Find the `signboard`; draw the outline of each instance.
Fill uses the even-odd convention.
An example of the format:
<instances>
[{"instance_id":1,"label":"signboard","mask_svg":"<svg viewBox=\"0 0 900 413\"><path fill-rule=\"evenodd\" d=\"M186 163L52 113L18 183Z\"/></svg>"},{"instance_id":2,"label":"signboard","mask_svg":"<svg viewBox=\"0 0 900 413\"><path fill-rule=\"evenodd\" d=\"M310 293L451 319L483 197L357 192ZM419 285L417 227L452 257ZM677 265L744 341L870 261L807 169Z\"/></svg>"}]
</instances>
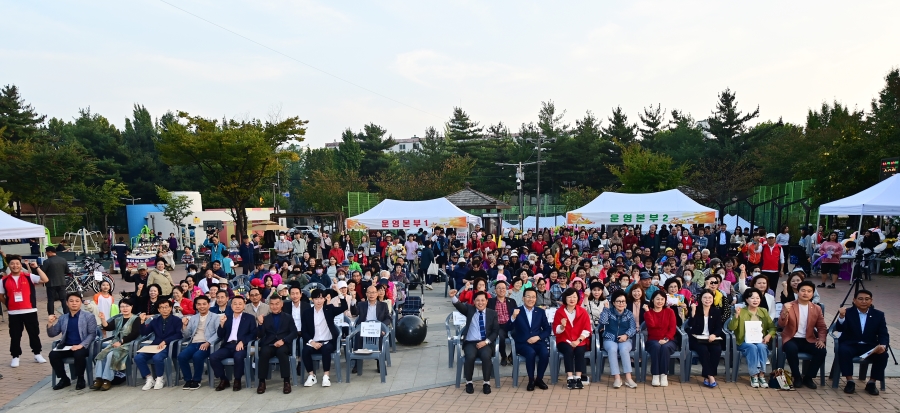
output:
<instances>
[{"instance_id":1,"label":"signboard","mask_svg":"<svg viewBox=\"0 0 900 413\"><path fill-rule=\"evenodd\" d=\"M346 226L348 230L362 230L375 228L382 229L403 229L407 230L412 229L426 228L439 226L443 228L453 227L454 228L461 228L467 226L467 219L464 215L463 217L453 217L433 219L425 218L382 219L374 220L364 219L366 220L346 219Z\"/></svg>"},{"instance_id":2,"label":"signboard","mask_svg":"<svg viewBox=\"0 0 900 413\"><path fill-rule=\"evenodd\" d=\"M900 157L895 157L893 158L885 158L881 160L880 167L880 177L882 180L894 175L898 173L898 168L900 168Z\"/></svg>"},{"instance_id":3,"label":"signboard","mask_svg":"<svg viewBox=\"0 0 900 413\"><path fill-rule=\"evenodd\" d=\"M368 321L360 323L360 335L363 337L373 338L374 337L381 337L381 330L382 323L379 321Z\"/></svg>"},{"instance_id":4,"label":"signboard","mask_svg":"<svg viewBox=\"0 0 900 413\"><path fill-rule=\"evenodd\" d=\"M623 212L605 213L601 213L591 218L584 217L584 214L571 212L567 214L567 224L577 226L582 225L605 224L670 224L674 225L679 224L703 224L716 222L716 211L689 213L644 212L637 213L633 212L621 211Z\"/></svg>"},{"instance_id":5,"label":"signboard","mask_svg":"<svg viewBox=\"0 0 900 413\"><path fill-rule=\"evenodd\" d=\"M467 320L466 316L457 311L455 311L451 314L453 314L452 321L453 321L453 325L458 326L465 326L467 321Z\"/></svg>"}]
</instances>

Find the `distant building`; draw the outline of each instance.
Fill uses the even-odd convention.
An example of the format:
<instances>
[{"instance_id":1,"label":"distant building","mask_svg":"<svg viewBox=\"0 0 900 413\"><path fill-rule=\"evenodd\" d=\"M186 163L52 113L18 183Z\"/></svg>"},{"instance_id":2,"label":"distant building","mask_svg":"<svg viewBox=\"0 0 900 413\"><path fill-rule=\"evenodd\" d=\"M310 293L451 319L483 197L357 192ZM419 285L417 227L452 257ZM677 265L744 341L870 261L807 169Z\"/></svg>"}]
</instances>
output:
<instances>
[{"instance_id":1,"label":"distant building","mask_svg":"<svg viewBox=\"0 0 900 413\"><path fill-rule=\"evenodd\" d=\"M404 139L396 139L396 144L385 151L387 152L396 153L409 152L420 148L423 138L413 136L412 138ZM335 140L334 142L324 144L326 149L338 149L340 142Z\"/></svg>"}]
</instances>

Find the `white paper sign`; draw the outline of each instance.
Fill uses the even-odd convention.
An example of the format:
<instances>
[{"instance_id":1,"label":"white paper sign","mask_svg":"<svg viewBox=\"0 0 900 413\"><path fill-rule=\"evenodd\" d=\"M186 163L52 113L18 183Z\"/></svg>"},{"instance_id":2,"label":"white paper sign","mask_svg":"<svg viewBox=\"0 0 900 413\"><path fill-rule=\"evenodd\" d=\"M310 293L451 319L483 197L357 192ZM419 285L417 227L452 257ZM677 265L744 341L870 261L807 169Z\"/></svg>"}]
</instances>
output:
<instances>
[{"instance_id":1,"label":"white paper sign","mask_svg":"<svg viewBox=\"0 0 900 413\"><path fill-rule=\"evenodd\" d=\"M548 308L544 310L549 324L552 324L554 319L557 308Z\"/></svg>"},{"instance_id":2,"label":"white paper sign","mask_svg":"<svg viewBox=\"0 0 900 413\"><path fill-rule=\"evenodd\" d=\"M761 321L745 321L745 342L751 344L762 343L763 339L763 329Z\"/></svg>"},{"instance_id":3,"label":"white paper sign","mask_svg":"<svg viewBox=\"0 0 900 413\"><path fill-rule=\"evenodd\" d=\"M345 326L349 325L344 321L344 315L340 315L335 317L334 322L336 326Z\"/></svg>"},{"instance_id":4,"label":"white paper sign","mask_svg":"<svg viewBox=\"0 0 900 413\"><path fill-rule=\"evenodd\" d=\"M453 325L458 326L465 326L467 320L466 316L457 311L455 311L451 314L453 314L453 318L452 319Z\"/></svg>"},{"instance_id":5,"label":"white paper sign","mask_svg":"<svg viewBox=\"0 0 900 413\"><path fill-rule=\"evenodd\" d=\"M93 274L94 280L97 281L102 281L102 275L103 275L101 271L94 271Z\"/></svg>"},{"instance_id":6,"label":"white paper sign","mask_svg":"<svg viewBox=\"0 0 900 413\"><path fill-rule=\"evenodd\" d=\"M775 311L773 312L772 317L774 319L780 318L780 312L781 314L783 308L783 304L781 303L776 303L775 307Z\"/></svg>"},{"instance_id":7,"label":"white paper sign","mask_svg":"<svg viewBox=\"0 0 900 413\"><path fill-rule=\"evenodd\" d=\"M367 321L360 324L360 333L362 337L366 337L370 338L375 337L381 337L381 330L382 323L378 321Z\"/></svg>"}]
</instances>

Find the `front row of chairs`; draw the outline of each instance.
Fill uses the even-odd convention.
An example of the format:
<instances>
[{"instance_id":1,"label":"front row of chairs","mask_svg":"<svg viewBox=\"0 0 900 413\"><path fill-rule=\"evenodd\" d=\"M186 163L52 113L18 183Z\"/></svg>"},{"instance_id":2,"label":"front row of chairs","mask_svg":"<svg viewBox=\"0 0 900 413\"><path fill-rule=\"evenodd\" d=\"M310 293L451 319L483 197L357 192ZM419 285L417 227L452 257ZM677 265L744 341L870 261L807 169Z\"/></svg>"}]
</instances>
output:
<instances>
[{"instance_id":1,"label":"front row of chairs","mask_svg":"<svg viewBox=\"0 0 900 413\"><path fill-rule=\"evenodd\" d=\"M351 350L359 347L355 344L363 334L361 325L343 324L351 330L345 340L342 336L342 328L338 329L340 335L337 339L342 345L337 347L332 355L333 371L338 382L342 382L342 366L346 365L347 382L350 382L350 368L356 361L375 360L380 368L381 382L385 383L387 369L390 365L390 338L393 334L392 329L377 321L381 328L380 335L386 339L378 337L361 337L363 353ZM168 354L164 372L155 374L164 376L169 387L177 386L181 380L181 371L177 363L177 358L182 346L189 344L190 338L175 341L167 350ZM135 386L138 381L138 370L134 365L133 360L139 349L152 343L153 333L139 338L128 344L129 348L129 356L126 361L126 382L128 386ZM249 345L248 357L244 359L245 382L247 388L258 384L255 366L259 363L258 357L259 351L258 341L254 340ZM89 383L94 380L93 370L94 357L105 347L111 344L110 338L102 339L102 332L98 330L97 339L88 351L86 372ZM299 370L305 372L301 356L304 347L299 340L294 340L290 362L292 366L301 365ZM214 388L214 377L211 364L207 358L206 365L209 386ZM232 370L235 362L233 358L222 360L227 370ZM298 385L297 369L291 368L291 380L293 385ZM313 355L314 369L318 369L318 365L321 361L322 355ZM71 372L74 368L74 359L70 357L64 361L69 367ZM279 362L277 358L273 358L269 360L270 366L277 367ZM55 372L51 372L51 385L55 386L57 379ZM219 343L211 349L210 354L219 348ZM56 348L59 340L52 342L52 347ZM342 351L345 359L342 364L341 355ZM270 375L276 368L270 368ZM151 364L150 368L152 372L155 367ZM362 375L361 367L357 374Z\"/></svg>"}]
</instances>

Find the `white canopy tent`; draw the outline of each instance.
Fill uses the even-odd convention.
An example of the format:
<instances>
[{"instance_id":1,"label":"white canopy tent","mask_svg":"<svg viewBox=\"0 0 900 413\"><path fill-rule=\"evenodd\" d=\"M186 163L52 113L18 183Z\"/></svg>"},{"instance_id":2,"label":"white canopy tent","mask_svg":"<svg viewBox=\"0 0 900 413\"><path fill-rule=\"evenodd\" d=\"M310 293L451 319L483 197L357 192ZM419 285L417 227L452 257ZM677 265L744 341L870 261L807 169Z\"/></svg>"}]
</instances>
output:
<instances>
[{"instance_id":1,"label":"white canopy tent","mask_svg":"<svg viewBox=\"0 0 900 413\"><path fill-rule=\"evenodd\" d=\"M419 201L405 201L386 199L371 209L359 215L346 219L347 230L388 229L405 229L432 228L438 226L445 228L468 228L469 224L481 224L481 218L465 212L444 198Z\"/></svg>"},{"instance_id":2,"label":"white canopy tent","mask_svg":"<svg viewBox=\"0 0 900 413\"><path fill-rule=\"evenodd\" d=\"M755 225L751 225L748 221L737 215L733 215L727 214L722 218L722 223L726 224L729 231L733 231L735 227L748 228L752 230L759 227Z\"/></svg>"},{"instance_id":3,"label":"white canopy tent","mask_svg":"<svg viewBox=\"0 0 900 413\"><path fill-rule=\"evenodd\" d=\"M714 209L706 207L693 200L677 189L659 192L640 194L631 194L611 192L604 192L585 206L574 210L567 213L567 225L591 227L613 224L643 225L658 224L703 224L716 222L718 212Z\"/></svg>"},{"instance_id":4,"label":"white canopy tent","mask_svg":"<svg viewBox=\"0 0 900 413\"><path fill-rule=\"evenodd\" d=\"M900 215L900 173L886 179L856 194L821 205L819 209L816 229L822 216L837 215L860 215L859 232L862 227L862 216L869 215L890 215L895 216Z\"/></svg>"},{"instance_id":5,"label":"white canopy tent","mask_svg":"<svg viewBox=\"0 0 900 413\"><path fill-rule=\"evenodd\" d=\"M46 237L45 227L18 219L0 210L0 239L8 240L11 239L20 239L37 238L42 239Z\"/></svg>"}]
</instances>

